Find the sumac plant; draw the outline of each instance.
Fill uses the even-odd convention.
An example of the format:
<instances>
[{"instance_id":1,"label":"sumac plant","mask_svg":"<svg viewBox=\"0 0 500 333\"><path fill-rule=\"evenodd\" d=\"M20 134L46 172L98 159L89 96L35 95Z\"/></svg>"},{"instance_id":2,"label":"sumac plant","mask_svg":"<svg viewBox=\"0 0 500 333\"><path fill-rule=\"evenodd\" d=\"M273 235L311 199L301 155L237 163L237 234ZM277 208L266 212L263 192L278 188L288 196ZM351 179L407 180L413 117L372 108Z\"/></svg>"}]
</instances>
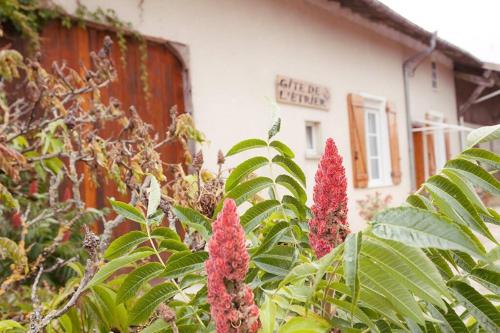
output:
<instances>
[{"instance_id":1,"label":"sumac plant","mask_svg":"<svg viewBox=\"0 0 500 333\"><path fill-rule=\"evenodd\" d=\"M119 221L126 219L135 223L136 229L120 236L107 245L102 243L102 238L87 232L83 241L89 257L85 265L71 264L76 274L56 298L43 303L37 302L37 287L41 274L36 274L32 287L36 306L28 326L11 320L0 324L13 330L91 332L207 332L230 333L345 332L499 332L500 315L497 305L500 286L498 261L499 249L495 233L500 217L493 207L487 207L477 194L480 189L498 197L500 190L498 175L500 156L475 146L500 138L500 125L477 129L468 136L469 148L447 163L437 175L431 177L399 207L387 209L375 215L363 231L351 233L347 217L347 182L341 156L333 140L328 140L316 174L312 210L307 207L306 176L294 160L294 151L276 138L281 124L278 119L265 139L253 138L236 143L228 152L219 155L219 173L213 175L204 170L201 152L195 155L190 174L180 167L177 180L168 181L156 172L145 172L135 187L128 187L133 200L129 203L108 199ZM244 152L251 157L236 165L224 178L221 165Z\"/></svg>"}]
</instances>

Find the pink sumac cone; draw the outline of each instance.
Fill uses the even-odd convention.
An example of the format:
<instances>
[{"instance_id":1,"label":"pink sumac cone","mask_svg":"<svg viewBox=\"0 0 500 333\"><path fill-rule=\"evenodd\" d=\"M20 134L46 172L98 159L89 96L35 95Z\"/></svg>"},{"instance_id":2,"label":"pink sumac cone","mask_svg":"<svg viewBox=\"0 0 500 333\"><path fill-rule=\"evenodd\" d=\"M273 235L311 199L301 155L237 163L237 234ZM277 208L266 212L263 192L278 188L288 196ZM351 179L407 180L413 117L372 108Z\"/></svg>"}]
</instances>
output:
<instances>
[{"instance_id":1,"label":"pink sumac cone","mask_svg":"<svg viewBox=\"0 0 500 333\"><path fill-rule=\"evenodd\" d=\"M208 277L208 301L211 307L211 314L216 326L216 332L221 333L256 333L260 327L259 310L254 302L252 290L244 282L249 266L249 256L245 244L245 234L238 217L235 202L229 199L224 202L222 211L212 226L213 234L208 244L209 258L205 264Z\"/></svg>"},{"instance_id":2,"label":"pink sumac cone","mask_svg":"<svg viewBox=\"0 0 500 333\"><path fill-rule=\"evenodd\" d=\"M315 177L315 183L313 195L313 204L312 209L313 217L309 222L309 227L310 231L309 236L310 244L318 258L322 257L344 241L349 232L349 227L347 221L347 195L346 191L347 185L345 174L345 170L342 164L342 158L339 154L333 139L329 138L326 143L325 151L320 161Z\"/></svg>"}]
</instances>

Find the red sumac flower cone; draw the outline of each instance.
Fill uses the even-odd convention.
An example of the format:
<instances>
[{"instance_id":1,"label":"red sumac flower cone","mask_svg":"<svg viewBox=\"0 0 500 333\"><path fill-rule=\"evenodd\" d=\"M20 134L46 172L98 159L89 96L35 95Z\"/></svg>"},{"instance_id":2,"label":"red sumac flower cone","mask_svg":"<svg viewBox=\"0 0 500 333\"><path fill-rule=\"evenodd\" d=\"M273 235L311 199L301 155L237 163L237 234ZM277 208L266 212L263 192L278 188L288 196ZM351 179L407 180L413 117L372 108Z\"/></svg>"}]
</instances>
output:
<instances>
[{"instance_id":1,"label":"red sumac flower cone","mask_svg":"<svg viewBox=\"0 0 500 333\"><path fill-rule=\"evenodd\" d=\"M211 313L218 333L247 333L257 332L260 327L259 310L254 302L252 290L243 282L248 271L249 263L249 256L245 244L245 234L237 215L235 202L229 199L224 202L224 206L216 221L213 225L213 235L208 244L209 258L206 263L206 268L208 275L208 301L211 307Z\"/></svg>"}]
</instances>

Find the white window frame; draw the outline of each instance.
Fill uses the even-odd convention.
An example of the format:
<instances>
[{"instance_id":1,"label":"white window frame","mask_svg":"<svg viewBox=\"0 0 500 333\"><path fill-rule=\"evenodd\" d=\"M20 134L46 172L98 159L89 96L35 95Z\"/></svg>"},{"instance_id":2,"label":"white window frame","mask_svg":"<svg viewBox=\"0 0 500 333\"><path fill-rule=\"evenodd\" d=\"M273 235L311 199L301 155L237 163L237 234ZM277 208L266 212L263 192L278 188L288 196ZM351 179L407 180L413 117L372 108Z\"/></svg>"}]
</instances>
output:
<instances>
[{"instance_id":1,"label":"white window frame","mask_svg":"<svg viewBox=\"0 0 500 333\"><path fill-rule=\"evenodd\" d=\"M386 106L387 102L385 98L380 97L367 94L361 94L364 102L365 118L365 131L366 161L368 173L368 187L370 188L388 186L392 186L391 170L391 166L390 162L391 158L390 153L388 126L386 110ZM377 125L377 146L379 154L379 171L380 177L375 179L372 175L373 173L370 158L370 145L368 131L368 114L373 114L378 118Z\"/></svg>"},{"instance_id":2,"label":"white window frame","mask_svg":"<svg viewBox=\"0 0 500 333\"><path fill-rule=\"evenodd\" d=\"M444 123L445 118L443 113L437 111L431 110L427 112L428 120L438 123L443 124L442 128L437 128L428 133L433 135L434 147L434 153L436 172L437 173L442 169L447 161L446 147L445 130L444 128L445 122Z\"/></svg>"},{"instance_id":3,"label":"white window frame","mask_svg":"<svg viewBox=\"0 0 500 333\"><path fill-rule=\"evenodd\" d=\"M321 137L321 133L320 122L316 121L306 121L304 129L305 131L305 142L306 146L305 153L305 157L308 159L318 159L321 155L321 150L320 143L322 142ZM312 148L307 147L309 146L307 131L307 127L311 127L312 131Z\"/></svg>"}]
</instances>

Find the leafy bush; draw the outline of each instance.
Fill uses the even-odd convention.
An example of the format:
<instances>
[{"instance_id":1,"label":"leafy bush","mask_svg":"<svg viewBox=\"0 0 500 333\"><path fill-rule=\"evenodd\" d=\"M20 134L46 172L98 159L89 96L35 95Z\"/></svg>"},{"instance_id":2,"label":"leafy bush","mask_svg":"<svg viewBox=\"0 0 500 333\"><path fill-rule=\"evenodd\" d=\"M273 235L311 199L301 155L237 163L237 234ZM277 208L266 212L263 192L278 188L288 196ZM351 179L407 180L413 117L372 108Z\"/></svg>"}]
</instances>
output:
<instances>
[{"instance_id":1,"label":"leafy bush","mask_svg":"<svg viewBox=\"0 0 500 333\"><path fill-rule=\"evenodd\" d=\"M499 223L499 213L483 203L477 194L479 188L497 197L500 193L500 183L495 177L500 165L500 155L473 146L481 142L500 138L500 125L476 130L469 135L470 148L448 162L439 174L429 178L415 194L409 196L406 204L377 213L366 229L357 233L348 233L346 183L341 157L330 139L317 171L312 210L307 206L306 177L294 160L294 153L286 144L276 139L281 123L277 120L266 139L253 138L237 143L224 155L219 155L219 173L212 174L203 169L203 157L200 152L193 158L190 175L178 167L176 180L168 181L159 168L162 163L154 158L153 168L142 169L151 165L150 153L146 159L143 150L131 150L144 158L140 171L131 167L135 163L118 164L119 172L108 166L109 176L131 194L131 202L108 200L118 216L103 225L112 227L126 219L135 223L138 229L120 236L107 245L111 230L106 228L100 238L88 230L82 242L87 257L68 264L75 273L54 299L39 300L40 280L46 276L44 268L30 269L33 305L28 324L26 316L18 320L31 331L82 331L203 332L207 331L230 332L327 332L331 331L356 332L494 332L499 331L500 315L496 305L499 290L498 243L491 227ZM10 164L1 168L8 181L1 181L5 189L2 206L23 211L27 208L18 197L24 187L11 185L23 179L23 171L17 179ZM22 242L4 238L3 248L20 267L27 267ZM228 159L244 151L255 154L236 166L225 179L220 166ZM19 158L7 160L21 166L24 156L11 141L2 145ZM3 321L0 326L22 330L18 323ZM61 152L57 150L34 155L38 164L46 160L38 156ZM84 209L71 200L71 214ZM153 139L149 138L140 147L154 147ZM24 225L37 218L28 214L22 221ZM100 109L107 116L113 108ZM54 181L57 171L48 176Z\"/></svg>"},{"instance_id":2,"label":"leafy bush","mask_svg":"<svg viewBox=\"0 0 500 333\"><path fill-rule=\"evenodd\" d=\"M378 190L375 194L367 194L365 199L361 199L356 202L359 210L359 214L363 219L367 221L371 221L376 214L388 208L389 205L392 200L392 195L387 195L383 196Z\"/></svg>"},{"instance_id":3,"label":"leafy bush","mask_svg":"<svg viewBox=\"0 0 500 333\"><path fill-rule=\"evenodd\" d=\"M25 59L16 51L5 48L0 51L0 73L2 80L0 91L0 319L15 319L24 323L30 320L28 314L44 303L50 308L59 306L73 291L81 263L93 269L97 259L97 251L103 251L111 239L113 229L124 221L122 217L110 219L106 211L88 207L83 197L83 181L99 186L101 182L112 182L124 193L137 189L148 174L154 174L160 179L164 179L162 162L159 157L158 149L165 145L180 144L186 147L189 139L202 140L202 134L195 130L188 114L178 114L175 108L170 111L171 125L167 133L160 135L152 133L150 125L143 122L133 106L126 113L116 99L102 100L100 91L116 80L116 73L110 57L111 40L106 37L103 48L99 52L91 54L92 68L77 70L67 67L64 62L52 64L52 72L46 71L37 60ZM118 124L122 129L118 136L112 137L100 129L109 124ZM86 226L96 229L98 223L102 223L104 230L98 241L97 249L92 242L94 235ZM42 288L43 293L32 293L32 285ZM187 194L178 189L176 196L181 198ZM62 287L67 288L61 295L58 290Z\"/></svg>"}]
</instances>

